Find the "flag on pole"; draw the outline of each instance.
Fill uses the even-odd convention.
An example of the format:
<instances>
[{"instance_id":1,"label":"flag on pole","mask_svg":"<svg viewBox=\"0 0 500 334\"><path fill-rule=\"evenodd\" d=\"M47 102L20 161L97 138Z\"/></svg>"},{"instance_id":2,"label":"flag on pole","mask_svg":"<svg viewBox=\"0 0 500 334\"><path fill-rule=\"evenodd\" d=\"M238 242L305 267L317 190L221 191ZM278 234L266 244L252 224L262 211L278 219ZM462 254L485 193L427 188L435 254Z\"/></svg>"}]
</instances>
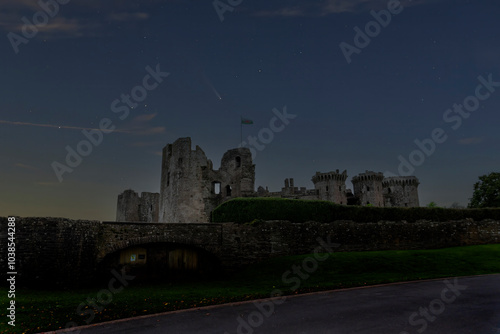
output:
<instances>
[{"instance_id":1,"label":"flag on pole","mask_svg":"<svg viewBox=\"0 0 500 334\"><path fill-rule=\"evenodd\" d=\"M241 124L245 124L248 125L253 124L253 121L249 119L241 118Z\"/></svg>"}]
</instances>

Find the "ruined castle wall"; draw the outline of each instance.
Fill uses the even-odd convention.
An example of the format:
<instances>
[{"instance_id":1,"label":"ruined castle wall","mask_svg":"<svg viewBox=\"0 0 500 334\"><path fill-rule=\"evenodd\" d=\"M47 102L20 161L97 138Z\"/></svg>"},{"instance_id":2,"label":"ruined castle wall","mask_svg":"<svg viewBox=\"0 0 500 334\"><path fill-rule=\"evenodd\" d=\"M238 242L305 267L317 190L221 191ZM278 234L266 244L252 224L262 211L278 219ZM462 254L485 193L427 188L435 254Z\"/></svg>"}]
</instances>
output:
<instances>
[{"instance_id":1,"label":"ruined castle wall","mask_svg":"<svg viewBox=\"0 0 500 334\"><path fill-rule=\"evenodd\" d=\"M140 199L138 195L135 191L129 189L124 191L123 193L118 196L117 207L116 220L125 222L126 221L140 221L139 214L138 210L139 206Z\"/></svg>"},{"instance_id":2,"label":"ruined castle wall","mask_svg":"<svg viewBox=\"0 0 500 334\"><path fill-rule=\"evenodd\" d=\"M117 207L116 221L125 222L158 222L159 202L159 193L153 193L143 192L140 197L134 190L126 190L118 196Z\"/></svg>"},{"instance_id":3,"label":"ruined castle wall","mask_svg":"<svg viewBox=\"0 0 500 334\"><path fill-rule=\"evenodd\" d=\"M230 185L232 189L231 197L243 197L252 196L255 191L254 185L255 181L255 166L252 161L251 151L247 148L238 148L227 151L223 156L219 173L227 184L225 186Z\"/></svg>"},{"instance_id":4,"label":"ruined castle wall","mask_svg":"<svg viewBox=\"0 0 500 334\"><path fill-rule=\"evenodd\" d=\"M139 221L144 222L150 223L154 222L158 222L159 216L159 202L160 194L156 193L142 192L141 194L139 206L138 210L139 214Z\"/></svg>"},{"instance_id":5,"label":"ruined castle wall","mask_svg":"<svg viewBox=\"0 0 500 334\"><path fill-rule=\"evenodd\" d=\"M166 223L180 223L208 221L208 217L205 217L204 192L207 185L202 178L202 170L212 167L201 147L196 146L195 150L191 149L191 138L182 138L177 140L172 144L168 144L163 150L161 184L159 221Z\"/></svg>"},{"instance_id":6,"label":"ruined castle wall","mask_svg":"<svg viewBox=\"0 0 500 334\"><path fill-rule=\"evenodd\" d=\"M167 223L187 223L208 221L212 210L220 204L232 198L239 197L253 196L255 192L254 188L255 176L255 167L252 163L251 151L247 148L238 148L227 151L222 158L220 169L214 171L212 162L208 160L202 149L197 145L195 150L191 150L191 138L182 138L164 147L163 154L159 221Z\"/></svg>"}]
</instances>

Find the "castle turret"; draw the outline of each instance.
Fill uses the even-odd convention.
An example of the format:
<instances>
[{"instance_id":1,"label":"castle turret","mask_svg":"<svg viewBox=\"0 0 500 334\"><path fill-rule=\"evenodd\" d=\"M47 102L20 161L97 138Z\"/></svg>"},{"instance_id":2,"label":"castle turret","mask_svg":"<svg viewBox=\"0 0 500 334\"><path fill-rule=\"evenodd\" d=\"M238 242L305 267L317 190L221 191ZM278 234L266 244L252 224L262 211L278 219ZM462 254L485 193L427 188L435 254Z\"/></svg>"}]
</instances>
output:
<instances>
[{"instance_id":1,"label":"castle turret","mask_svg":"<svg viewBox=\"0 0 500 334\"><path fill-rule=\"evenodd\" d=\"M345 182L347 178L347 173L345 169L341 174L338 169L334 172L322 173L318 172L312 177L312 181L315 187L319 194L319 199L334 202L334 203L346 205L347 204L346 189Z\"/></svg>"},{"instance_id":2,"label":"castle turret","mask_svg":"<svg viewBox=\"0 0 500 334\"><path fill-rule=\"evenodd\" d=\"M410 176L404 177L398 176L400 177L389 177L384 179L382 183L383 185L383 192L384 202L386 207L419 207L418 189L419 181L415 176Z\"/></svg>"},{"instance_id":3,"label":"castle turret","mask_svg":"<svg viewBox=\"0 0 500 334\"><path fill-rule=\"evenodd\" d=\"M370 204L377 207L384 207L384 201L382 189L383 173L378 173L371 171L367 171L364 173L362 173L352 178L353 187L354 189L354 196L359 199L359 204L364 206Z\"/></svg>"}]
</instances>

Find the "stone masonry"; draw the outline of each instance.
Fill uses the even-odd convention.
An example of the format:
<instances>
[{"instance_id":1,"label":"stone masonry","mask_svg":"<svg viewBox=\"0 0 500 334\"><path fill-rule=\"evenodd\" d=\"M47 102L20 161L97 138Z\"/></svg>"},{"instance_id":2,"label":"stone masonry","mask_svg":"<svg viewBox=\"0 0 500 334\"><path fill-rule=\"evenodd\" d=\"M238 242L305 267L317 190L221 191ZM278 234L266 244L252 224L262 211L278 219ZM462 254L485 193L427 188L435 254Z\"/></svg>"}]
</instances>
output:
<instances>
[{"instance_id":1,"label":"stone masonry","mask_svg":"<svg viewBox=\"0 0 500 334\"><path fill-rule=\"evenodd\" d=\"M223 155L220 168L214 171L212 161L207 158L203 150L198 145L192 150L191 138L181 138L163 148L160 193L142 193L140 198L133 190L127 190L118 196L116 221L129 222L192 223L209 221L211 211L220 204L235 197L273 197L312 200L324 200L343 205L370 205L380 207L419 207L418 192L419 180L414 176L385 178L382 173L367 171L352 178L354 193L346 187L347 171L316 172L312 179L314 190L295 186L293 178L287 178L281 191L271 193L267 188L259 187L255 192L255 169L250 150L246 148L231 149Z\"/></svg>"},{"instance_id":2,"label":"stone masonry","mask_svg":"<svg viewBox=\"0 0 500 334\"><path fill-rule=\"evenodd\" d=\"M323 248L321 252L421 249L430 249L470 245L500 243L500 221L486 220L482 221L464 220L444 222L420 221L412 223L402 222L382 222L360 223L349 221L338 221L330 223L292 223L284 221L263 222L253 225L228 223L178 224L106 222L62 219L58 218L18 218L16 220L16 251L20 260L16 264L18 283L46 288L89 283L94 280L100 267L108 258L134 247L150 248L146 257L148 262L156 256L153 245L180 245L211 254L218 260L222 271L232 271L269 258L289 255L310 254L323 242L340 244L338 248L332 249ZM7 255L7 217L0 217L0 250ZM0 279L5 282L7 270L7 257L0 257Z\"/></svg>"}]
</instances>

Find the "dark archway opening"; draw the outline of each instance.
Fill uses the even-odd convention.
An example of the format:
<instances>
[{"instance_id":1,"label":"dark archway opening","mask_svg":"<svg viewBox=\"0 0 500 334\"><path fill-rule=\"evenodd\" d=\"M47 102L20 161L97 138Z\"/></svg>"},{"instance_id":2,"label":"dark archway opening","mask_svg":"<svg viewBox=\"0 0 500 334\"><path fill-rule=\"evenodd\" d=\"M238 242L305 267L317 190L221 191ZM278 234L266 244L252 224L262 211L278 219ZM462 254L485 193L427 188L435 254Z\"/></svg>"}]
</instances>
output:
<instances>
[{"instance_id":1,"label":"dark archway opening","mask_svg":"<svg viewBox=\"0 0 500 334\"><path fill-rule=\"evenodd\" d=\"M112 253L108 255L99 263L98 272L98 277L104 280L109 279L110 275L114 270L119 273L134 276L133 282L160 282L186 280L202 280L218 278L221 274L220 263L216 256L200 248L181 244L165 243L151 243L126 248Z\"/></svg>"}]
</instances>

